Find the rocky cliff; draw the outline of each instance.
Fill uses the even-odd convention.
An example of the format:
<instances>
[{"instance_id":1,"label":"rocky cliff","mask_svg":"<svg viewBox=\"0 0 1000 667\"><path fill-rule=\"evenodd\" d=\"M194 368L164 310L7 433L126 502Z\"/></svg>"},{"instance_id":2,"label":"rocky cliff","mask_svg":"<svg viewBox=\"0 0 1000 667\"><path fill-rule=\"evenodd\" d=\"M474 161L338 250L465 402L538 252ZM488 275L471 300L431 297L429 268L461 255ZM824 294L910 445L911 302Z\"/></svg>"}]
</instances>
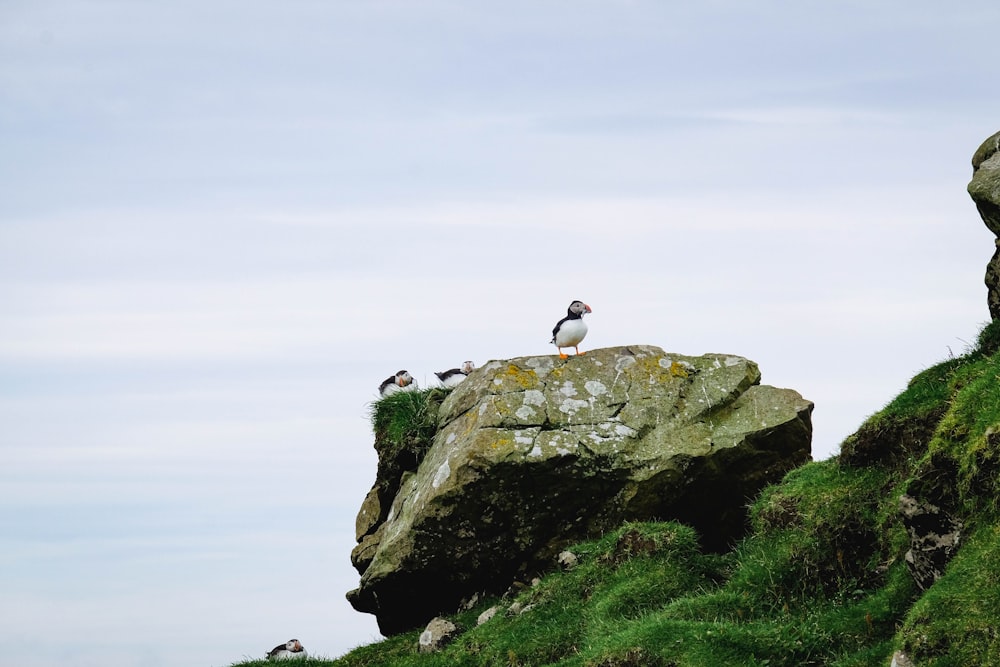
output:
<instances>
[{"instance_id":1,"label":"rocky cliff","mask_svg":"<svg viewBox=\"0 0 1000 667\"><path fill-rule=\"evenodd\" d=\"M992 319L1000 319L1000 131L983 142L972 157L973 177L968 186L968 191L988 229L997 237L996 243L997 247L988 265L985 280L988 291L988 305Z\"/></svg>"},{"instance_id":2,"label":"rocky cliff","mask_svg":"<svg viewBox=\"0 0 1000 667\"><path fill-rule=\"evenodd\" d=\"M598 349L564 361L553 355L488 362L443 400L427 453L400 463L400 449L378 442L381 472L358 517L358 541L352 560L361 574L360 586L347 595L356 610L376 614L382 633L391 634L425 623L437 613L454 610L463 599L479 592L500 592L516 580L550 567L557 552L569 542L601 534L626 520L675 519L696 527L708 549L724 549L744 533L746 502L763 487L810 459L812 404L794 391L761 385L757 365L739 356L712 354L696 357L670 354L648 345Z\"/></svg>"}]
</instances>

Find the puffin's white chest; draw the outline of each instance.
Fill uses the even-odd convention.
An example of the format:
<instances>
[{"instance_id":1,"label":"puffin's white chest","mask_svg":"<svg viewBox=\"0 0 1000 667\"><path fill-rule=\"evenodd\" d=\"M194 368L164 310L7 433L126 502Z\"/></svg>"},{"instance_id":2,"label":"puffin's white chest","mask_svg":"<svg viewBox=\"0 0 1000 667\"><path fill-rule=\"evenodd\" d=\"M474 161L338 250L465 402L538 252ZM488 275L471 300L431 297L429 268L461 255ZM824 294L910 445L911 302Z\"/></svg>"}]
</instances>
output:
<instances>
[{"instance_id":1,"label":"puffin's white chest","mask_svg":"<svg viewBox=\"0 0 1000 667\"><path fill-rule=\"evenodd\" d=\"M583 318L565 320L560 326L555 336L555 345L558 347L569 347L578 345L583 340L586 335L588 328Z\"/></svg>"},{"instance_id":2,"label":"puffin's white chest","mask_svg":"<svg viewBox=\"0 0 1000 667\"><path fill-rule=\"evenodd\" d=\"M309 654L303 649L299 651L282 650L272 654L269 659L282 660L307 658Z\"/></svg>"},{"instance_id":3,"label":"puffin's white chest","mask_svg":"<svg viewBox=\"0 0 1000 667\"><path fill-rule=\"evenodd\" d=\"M443 386L449 388L456 386L466 379L466 375L462 373L456 373L449 376L442 380Z\"/></svg>"}]
</instances>

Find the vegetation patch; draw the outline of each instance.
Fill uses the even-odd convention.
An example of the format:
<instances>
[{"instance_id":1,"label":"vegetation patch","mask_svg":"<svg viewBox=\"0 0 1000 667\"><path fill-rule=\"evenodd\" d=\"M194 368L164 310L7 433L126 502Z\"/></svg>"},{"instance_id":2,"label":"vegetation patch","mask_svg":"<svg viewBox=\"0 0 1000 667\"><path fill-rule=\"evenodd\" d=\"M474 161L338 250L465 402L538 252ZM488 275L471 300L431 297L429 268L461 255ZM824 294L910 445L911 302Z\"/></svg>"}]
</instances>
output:
<instances>
[{"instance_id":1,"label":"vegetation patch","mask_svg":"<svg viewBox=\"0 0 1000 667\"><path fill-rule=\"evenodd\" d=\"M437 429L438 409L450 390L439 388L433 388L425 390L401 391L375 401L371 406L370 417L380 455L393 456L409 450L420 459L432 443Z\"/></svg>"},{"instance_id":2,"label":"vegetation patch","mask_svg":"<svg viewBox=\"0 0 1000 667\"><path fill-rule=\"evenodd\" d=\"M379 455L378 470L376 476L376 487L383 505L387 507L398 490L403 474L416 470L430 448L437 430L437 419L440 406L450 390L441 388L434 388L426 390L400 391L378 400L371 405L370 418L375 436L375 448Z\"/></svg>"},{"instance_id":3,"label":"vegetation patch","mask_svg":"<svg viewBox=\"0 0 1000 667\"><path fill-rule=\"evenodd\" d=\"M951 667L1000 664L1000 626L996 623L1000 616L1000 526L994 525L980 527L968 540L952 561L945 575L916 602L906 615L900 635L904 649L917 664L928 667Z\"/></svg>"},{"instance_id":4,"label":"vegetation patch","mask_svg":"<svg viewBox=\"0 0 1000 667\"><path fill-rule=\"evenodd\" d=\"M831 460L804 466L789 473L782 484L767 488L751 508L752 534L737 548L742 566L732 582L764 603L794 607L812 602L816 595L839 595L844 591L866 590L878 585L884 571L879 564L892 560L890 533L894 523L895 501L890 499L891 478L881 469L855 469Z\"/></svg>"},{"instance_id":5,"label":"vegetation patch","mask_svg":"<svg viewBox=\"0 0 1000 667\"><path fill-rule=\"evenodd\" d=\"M1000 487L1000 354L984 355L981 349L974 349L950 375L946 411L920 460L916 462L911 487L913 495L922 495L956 515L969 527L980 521L994 522L997 518ZM998 325L994 322L978 339L992 346L992 330Z\"/></svg>"}]
</instances>

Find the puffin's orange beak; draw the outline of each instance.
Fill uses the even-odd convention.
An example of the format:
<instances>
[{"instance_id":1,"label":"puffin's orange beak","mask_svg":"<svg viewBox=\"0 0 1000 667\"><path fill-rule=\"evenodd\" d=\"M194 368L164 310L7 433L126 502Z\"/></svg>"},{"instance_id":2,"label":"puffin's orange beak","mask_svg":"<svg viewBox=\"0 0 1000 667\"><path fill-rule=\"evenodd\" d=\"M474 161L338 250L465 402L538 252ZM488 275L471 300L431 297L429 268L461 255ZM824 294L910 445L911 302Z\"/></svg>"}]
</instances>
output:
<instances>
[{"instance_id":1,"label":"puffin's orange beak","mask_svg":"<svg viewBox=\"0 0 1000 667\"><path fill-rule=\"evenodd\" d=\"M590 306L586 304L584 304L587 313L592 313L592 310Z\"/></svg>"}]
</instances>

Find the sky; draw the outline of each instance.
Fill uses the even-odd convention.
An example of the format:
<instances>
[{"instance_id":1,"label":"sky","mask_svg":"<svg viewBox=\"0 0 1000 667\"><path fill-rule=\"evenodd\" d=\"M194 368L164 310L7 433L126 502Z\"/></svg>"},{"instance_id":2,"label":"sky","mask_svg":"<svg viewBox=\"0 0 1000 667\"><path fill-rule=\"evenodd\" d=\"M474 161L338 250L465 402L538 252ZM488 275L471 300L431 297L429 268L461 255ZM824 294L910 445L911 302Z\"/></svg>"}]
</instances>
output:
<instances>
[{"instance_id":1,"label":"sky","mask_svg":"<svg viewBox=\"0 0 1000 667\"><path fill-rule=\"evenodd\" d=\"M584 349L646 343L677 354L734 353L759 363L765 384L793 388L815 403L813 457L821 461L922 369L966 350L989 317L983 277L994 243L966 192L972 153L1000 127L995 44L1000 5L994 1L939 2L522 1L0 0L0 646L8 662L26 667L226 667L296 636L312 654L333 657L379 638L374 618L354 611L343 597L359 580L349 561L356 514L377 470L368 413L382 379L405 367L425 387L460 362L552 354L549 331L575 298L592 306Z\"/></svg>"}]
</instances>

